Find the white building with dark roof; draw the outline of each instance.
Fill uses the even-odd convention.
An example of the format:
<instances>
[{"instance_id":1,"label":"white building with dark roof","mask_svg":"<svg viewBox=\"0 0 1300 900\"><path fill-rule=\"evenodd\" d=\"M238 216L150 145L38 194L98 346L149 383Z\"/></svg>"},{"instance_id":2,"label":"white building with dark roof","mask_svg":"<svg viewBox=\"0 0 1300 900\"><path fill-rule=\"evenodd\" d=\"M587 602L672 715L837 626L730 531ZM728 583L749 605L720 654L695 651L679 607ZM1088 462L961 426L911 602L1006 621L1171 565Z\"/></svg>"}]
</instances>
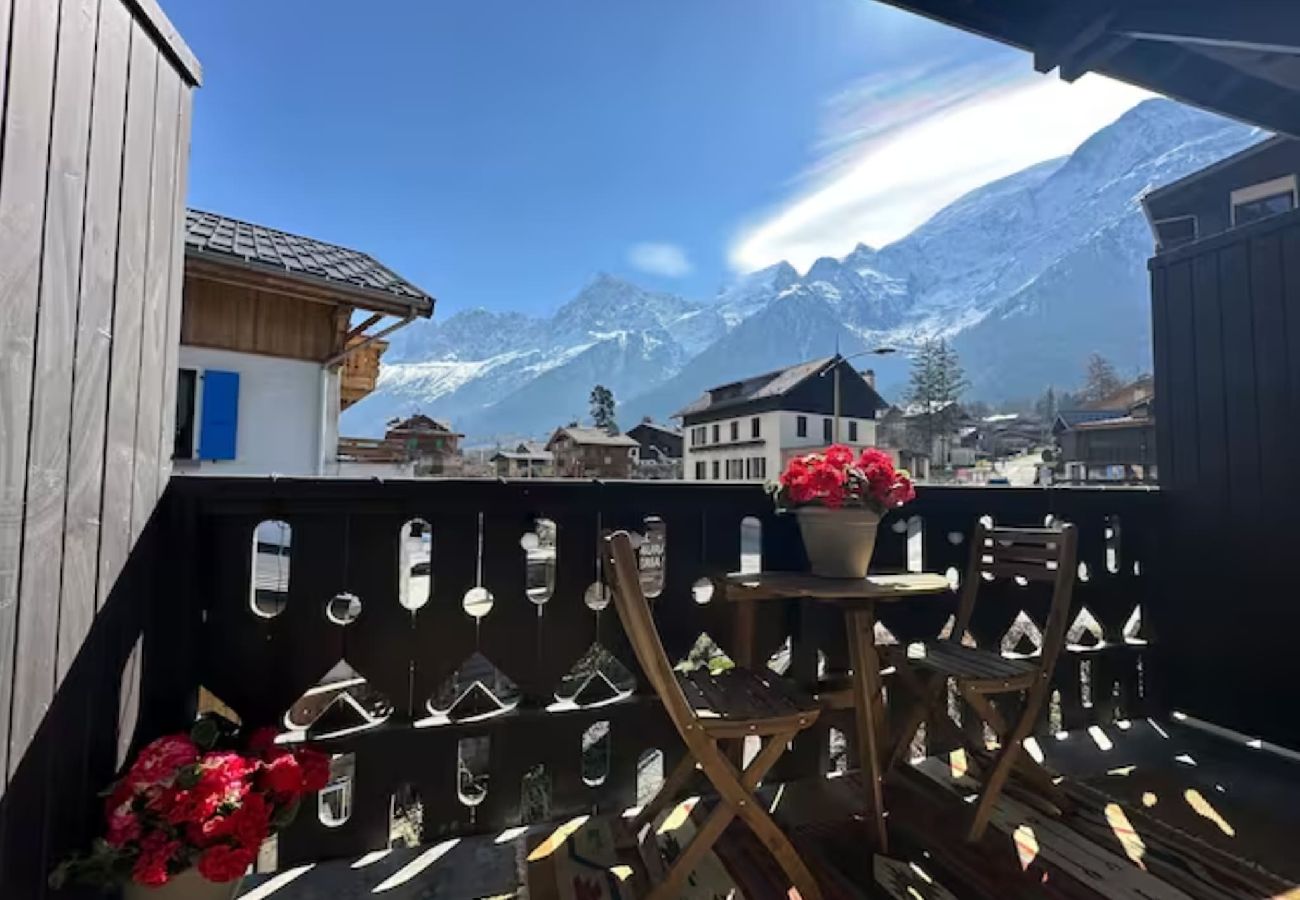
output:
<instances>
[{"instance_id":1,"label":"white building with dark roof","mask_svg":"<svg viewBox=\"0 0 1300 900\"><path fill-rule=\"evenodd\" d=\"M683 421L685 440L683 477L689 481L773 481L791 456L839 443L858 449L876 445L876 413L887 406L873 386L873 375L860 373L840 356L834 356L811 361L712 388L674 415ZM836 392L838 382L839 429L836 435Z\"/></svg>"}]
</instances>

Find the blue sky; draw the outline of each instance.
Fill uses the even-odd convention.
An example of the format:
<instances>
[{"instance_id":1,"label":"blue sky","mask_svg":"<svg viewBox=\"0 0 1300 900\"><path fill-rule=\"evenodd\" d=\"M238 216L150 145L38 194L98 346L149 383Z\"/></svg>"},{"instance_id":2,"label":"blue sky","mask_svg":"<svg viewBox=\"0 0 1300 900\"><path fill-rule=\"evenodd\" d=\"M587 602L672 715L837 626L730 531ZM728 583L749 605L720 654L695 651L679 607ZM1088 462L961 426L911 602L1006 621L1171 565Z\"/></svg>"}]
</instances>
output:
<instances>
[{"instance_id":1,"label":"blue sky","mask_svg":"<svg viewBox=\"0 0 1300 900\"><path fill-rule=\"evenodd\" d=\"M569 298L598 270L694 297L709 297L738 273L786 258L804 268L818 255L846 253L860 239L877 245L895 239L970 187L1064 152L1141 98L1139 92L1090 77L1071 87L1034 74L1027 56L865 0L190 0L161 2L204 66L206 83L195 99L190 204L368 251L439 299L439 317L470 307L548 312Z\"/></svg>"}]
</instances>

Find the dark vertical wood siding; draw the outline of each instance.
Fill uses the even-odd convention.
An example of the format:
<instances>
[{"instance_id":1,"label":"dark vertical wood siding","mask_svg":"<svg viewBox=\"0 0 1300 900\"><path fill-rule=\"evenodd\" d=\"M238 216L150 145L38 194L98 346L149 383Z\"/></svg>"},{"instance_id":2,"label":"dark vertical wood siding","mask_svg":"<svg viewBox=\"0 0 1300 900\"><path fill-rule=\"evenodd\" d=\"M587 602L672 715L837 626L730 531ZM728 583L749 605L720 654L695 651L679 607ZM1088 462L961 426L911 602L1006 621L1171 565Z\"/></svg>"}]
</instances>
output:
<instances>
[{"instance_id":1,"label":"dark vertical wood siding","mask_svg":"<svg viewBox=\"0 0 1300 900\"><path fill-rule=\"evenodd\" d=\"M1162 602L1150 610L1170 706L1192 715L1282 743L1300 746L1300 721L1287 713L1294 705L1294 688L1285 674L1293 665L1289 642L1300 626L1300 606L1294 601L1293 521L1300 503L1300 473L1295 465L1300 442L1300 213L1289 213L1161 255L1151 261L1161 483L1167 502Z\"/></svg>"},{"instance_id":2,"label":"dark vertical wood siding","mask_svg":"<svg viewBox=\"0 0 1300 900\"><path fill-rule=\"evenodd\" d=\"M192 56L152 0L0 0L0 787L0 897L43 897L45 874L73 831L82 836L89 824L86 811L113 760L97 750L88 688L116 687L121 667L113 647L129 637L131 616L101 616L133 552L166 482L163 464L171 427L168 365L175 366L180 287L175 265L183 219L185 158L188 154L190 94L200 75Z\"/></svg>"}]
</instances>

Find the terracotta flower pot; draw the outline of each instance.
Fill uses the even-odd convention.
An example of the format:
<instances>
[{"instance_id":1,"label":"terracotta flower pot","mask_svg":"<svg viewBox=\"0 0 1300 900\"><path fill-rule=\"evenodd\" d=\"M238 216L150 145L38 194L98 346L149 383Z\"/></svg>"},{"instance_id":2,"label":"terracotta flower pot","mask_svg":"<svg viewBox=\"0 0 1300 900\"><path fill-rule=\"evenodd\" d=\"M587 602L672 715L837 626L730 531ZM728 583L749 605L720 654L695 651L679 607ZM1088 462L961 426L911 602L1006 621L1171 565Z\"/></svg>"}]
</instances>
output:
<instances>
[{"instance_id":1,"label":"terracotta flower pot","mask_svg":"<svg viewBox=\"0 0 1300 900\"><path fill-rule=\"evenodd\" d=\"M152 887L131 883L125 886L122 900L233 900L238 891L243 879L239 878L229 882L211 882L204 878L195 867L173 877L162 887Z\"/></svg>"},{"instance_id":2,"label":"terracotta flower pot","mask_svg":"<svg viewBox=\"0 0 1300 900\"><path fill-rule=\"evenodd\" d=\"M809 505L795 509L812 575L830 578L865 578L872 556L881 515L860 507L834 509L821 506Z\"/></svg>"}]
</instances>

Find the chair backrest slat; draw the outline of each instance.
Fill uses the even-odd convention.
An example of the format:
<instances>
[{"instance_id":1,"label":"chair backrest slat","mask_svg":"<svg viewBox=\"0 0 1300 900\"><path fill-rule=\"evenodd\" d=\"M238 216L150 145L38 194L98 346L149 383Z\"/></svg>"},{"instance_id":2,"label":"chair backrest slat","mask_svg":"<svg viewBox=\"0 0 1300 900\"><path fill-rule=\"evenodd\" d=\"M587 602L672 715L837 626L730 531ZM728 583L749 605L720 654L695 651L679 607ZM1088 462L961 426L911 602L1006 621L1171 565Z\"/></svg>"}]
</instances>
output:
<instances>
[{"instance_id":1,"label":"chair backrest slat","mask_svg":"<svg viewBox=\"0 0 1300 900\"><path fill-rule=\"evenodd\" d=\"M604 563L607 581L611 586L617 612L640 665L676 727L690 741L686 731L697 719L678 682L655 625L651 609L642 589L636 555L627 531L618 531L605 538Z\"/></svg>"},{"instance_id":2,"label":"chair backrest slat","mask_svg":"<svg viewBox=\"0 0 1300 900\"><path fill-rule=\"evenodd\" d=\"M963 586L952 639L960 640L969 626L980 588L988 580L1015 579L1052 585L1052 599L1043 635L1039 666L1044 671L1051 671L1064 644L1077 562L1077 531L1071 524L1048 528L1012 528L987 526L982 521L976 527L972 536L971 553Z\"/></svg>"}]
</instances>

